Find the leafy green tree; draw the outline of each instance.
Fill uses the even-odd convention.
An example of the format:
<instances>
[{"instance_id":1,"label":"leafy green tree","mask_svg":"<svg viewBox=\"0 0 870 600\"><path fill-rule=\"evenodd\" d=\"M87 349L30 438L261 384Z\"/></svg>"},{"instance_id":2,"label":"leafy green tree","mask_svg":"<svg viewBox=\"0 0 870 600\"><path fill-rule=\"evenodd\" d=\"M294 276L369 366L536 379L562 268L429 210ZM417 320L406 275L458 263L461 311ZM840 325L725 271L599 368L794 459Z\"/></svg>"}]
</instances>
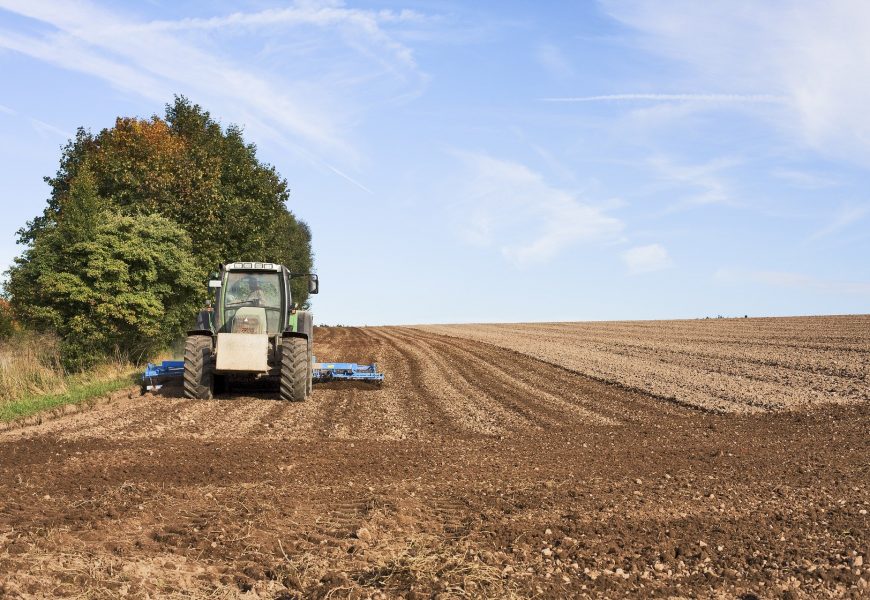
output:
<instances>
[{"instance_id":1,"label":"leafy green tree","mask_svg":"<svg viewBox=\"0 0 870 600\"><path fill-rule=\"evenodd\" d=\"M81 368L116 350L135 359L166 345L191 322L206 294L205 282L220 263L249 260L285 263L294 273L312 271L311 230L288 209L289 188L273 167L258 161L255 146L244 141L240 127L222 128L206 111L179 95L166 109L165 118L117 118L114 125L95 135L81 128L63 149L57 174L45 179L52 190L43 213L19 231L19 242L28 247L10 270L6 291L19 322L40 330L54 329L62 336L65 361L70 368ZM309 294L303 280L294 281L294 299L304 305Z\"/></svg>"},{"instance_id":2,"label":"leafy green tree","mask_svg":"<svg viewBox=\"0 0 870 600\"><path fill-rule=\"evenodd\" d=\"M190 239L181 227L163 217L143 215L129 216L115 213L94 203L88 187L72 186L69 204L76 207L54 227L43 230L10 270L7 288L15 302L16 313L23 321L40 330L56 330L62 338L62 353L65 367L73 371L85 368L114 353L137 360L164 348L182 331L198 305L201 286L190 250Z\"/></svg>"},{"instance_id":3,"label":"leafy green tree","mask_svg":"<svg viewBox=\"0 0 870 600\"><path fill-rule=\"evenodd\" d=\"M313 265L310 229L286 208L289 192L286 180L280 177L273 166L261 163L256 157L256 145L244 142L241 129L233 125L224 129L202 108L179 96L166 109L165 119L155 116L147 120L120 117L113 128L105 129L95 136L81 129L64 149L57 175L45 179L52 190L45 212L19 232L20 242L30 243L44 230L58 223L64 210L64 202L82 171L90 171L97 195L108 206L123 214L160 214L181 225L191 237L198 272L203 282L219 263L241 260L260 260L285 264L294 272L309 272ZM307 299L307 289L300 280L294 287L295 298L303 304Z\"/></svg>"}]
</instances>

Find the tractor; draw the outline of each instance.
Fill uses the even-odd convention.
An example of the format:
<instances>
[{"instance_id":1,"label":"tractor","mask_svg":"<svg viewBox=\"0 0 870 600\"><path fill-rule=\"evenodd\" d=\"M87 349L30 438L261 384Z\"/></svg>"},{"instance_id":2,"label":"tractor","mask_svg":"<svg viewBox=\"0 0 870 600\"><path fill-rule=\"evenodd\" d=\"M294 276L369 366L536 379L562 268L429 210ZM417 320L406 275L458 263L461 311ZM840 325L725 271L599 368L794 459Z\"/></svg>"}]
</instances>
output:
<instances>
[{"instance_id":1,"label":"tractor","mask_svg":"<svg viewBox=\"0 0 870 600\"><path fill-rule=\"evenodd\" d=\"M318 294L319 281L316 274L293 274L284 265L262 262L237 262L224 265L208 285L214 292L214 301L211 309L200 313L196 328L188 332L185 345L183 368L183 386L185 398L208 399L226 390L233 381L269 380L278 383L281 399L296 402L305 400L312 391L312 371L313 315L308 311L299 309L292 299L290 281L297 277L307 277L309 294Z\"/></svg>"}]
</instances>

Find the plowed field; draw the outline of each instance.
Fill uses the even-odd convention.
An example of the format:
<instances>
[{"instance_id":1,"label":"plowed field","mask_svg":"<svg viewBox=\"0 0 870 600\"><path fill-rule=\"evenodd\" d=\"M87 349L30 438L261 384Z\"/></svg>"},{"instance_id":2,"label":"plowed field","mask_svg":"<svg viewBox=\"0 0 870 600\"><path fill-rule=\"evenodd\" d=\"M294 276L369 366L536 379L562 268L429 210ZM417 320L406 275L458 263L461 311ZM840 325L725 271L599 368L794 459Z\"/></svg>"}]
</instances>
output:
<instances>
[{"instance_id":1,"label":"plowed field","mask_svg":"<svg viewBox=\"0 0 870 600\"><path fill-rule=\"evenodd\" d=\"M143 396L132 389L78 411L13 425L0 432L0 596L288 598L403 597L659 597L772 598L865 597L870 591L868 544L870 412L866 401L822 405L815 410L726 414L703 411L586 377L511 349L411 328L319 328L315 336L318 359L376 360L388 378L381 388L350 384L318 385L310 401L289 405L265 390L239 389L212 401L188 401L172 389Z\"/></svg>"},{"instance_id":2,"label":"plowed field","mask_svg":"<svg viewBox=\"0 0 870 600\"><path fill-rule=\"evenodd\" d=\"M431 332L485 342L520 352L603 381L615 383L705 410L736 413L800 408L830 403L841 404L870 401L870 315L853 316L665 321L550 323L506 325L447 325L421 327Z\"/></svg>"}]
</instances>

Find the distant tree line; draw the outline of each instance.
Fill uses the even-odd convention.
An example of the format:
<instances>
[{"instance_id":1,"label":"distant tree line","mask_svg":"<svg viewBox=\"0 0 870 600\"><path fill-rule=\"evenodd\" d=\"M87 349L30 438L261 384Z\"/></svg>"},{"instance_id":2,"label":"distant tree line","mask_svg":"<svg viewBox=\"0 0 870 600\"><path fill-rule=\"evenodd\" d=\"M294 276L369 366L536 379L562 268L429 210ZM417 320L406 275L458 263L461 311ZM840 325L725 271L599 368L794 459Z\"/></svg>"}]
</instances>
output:
<instances>
[{"instance_id":1,"label":"distant tree line","mask_svg":"<svg viewBox=\"0 0 870 600\"><path fill-rule=\"evenodd\" d=\"M288 185L273 167L257 160L255 145L244 141L241 129L234 125L224 128L199 106L178 95L162 117L117 119L114 126L94 135L81 127L64 148L56 176L44 178L52 190L44 211L18 232L19 242L27 247L7 273L5 293L16 321L27 328L56 331L60 335L65 366L74 371L116 354L137 360L167 346L191 321L206 298L205 282L222 261L255 260L282 263L297 272L309 272L313 265L310 228L287 209ZM304 304L308 298L304 280L294 284L294 300Z\"/></svg>"}]
</instances>

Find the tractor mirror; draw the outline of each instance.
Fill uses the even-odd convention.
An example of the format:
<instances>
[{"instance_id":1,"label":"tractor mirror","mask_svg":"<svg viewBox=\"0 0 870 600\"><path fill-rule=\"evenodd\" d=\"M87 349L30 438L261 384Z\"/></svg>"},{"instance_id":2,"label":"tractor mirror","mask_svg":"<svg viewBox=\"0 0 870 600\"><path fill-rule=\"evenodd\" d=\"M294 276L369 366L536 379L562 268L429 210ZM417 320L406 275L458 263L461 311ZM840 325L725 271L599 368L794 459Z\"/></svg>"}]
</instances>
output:
<instances>
[{"instance_id":1,"label":"tractor mirror","mask_svg":"<svg viewBox=\"0 0 870 600\"><path fill-rule=\"evenodd\" d=\"M222 284L221 280L217 279L218 280L210 280L208 284L209 289L210 288L221 288Z\"/></svg>"},{"instance_id":2,"label":"tractor mirror","mask_svg":"<svg viewBox=\"0 0 870 600\"><path fill-rule=\"evenodd\" d=\"M319 290L319 282L317 274L310 274L309 279L308 290L310 294L317 294Z\"/></svg>"}]
</instances>

